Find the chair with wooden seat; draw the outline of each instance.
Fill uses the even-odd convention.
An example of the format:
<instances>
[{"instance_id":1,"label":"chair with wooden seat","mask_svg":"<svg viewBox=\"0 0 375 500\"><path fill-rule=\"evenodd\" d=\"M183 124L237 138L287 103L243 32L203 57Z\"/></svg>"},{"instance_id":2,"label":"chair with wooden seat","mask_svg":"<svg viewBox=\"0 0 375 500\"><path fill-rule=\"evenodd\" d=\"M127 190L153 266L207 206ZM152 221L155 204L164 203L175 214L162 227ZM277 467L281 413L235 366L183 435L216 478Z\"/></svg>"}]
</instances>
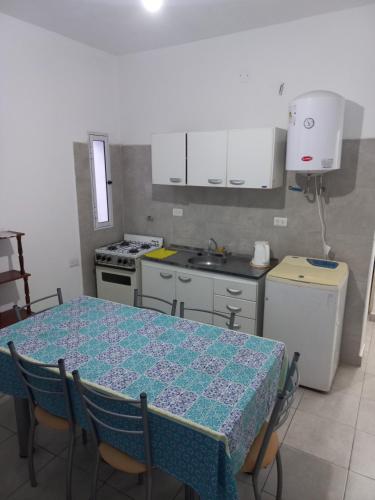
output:
<instances>
[{"instance_id":1,"label":"chair with wooden seat","mask_svg":"<svg viewBox=\"0 0 375 500\"><path fill-rule=\"evenodd\" d=\"M38 311L29 313L32 305L39 303L46 300L51 299L56 297L59 305L63 304L63 298L61 288L57 288L56 293L37 299L22 306L15 305L13 306L17 321L21 321L25 316L25 312L27 316L33 316L40 313L50 309L54 306L48 307Z\"/></svg>"},{"instance_id":2,"label":"chair with wooden seat","mask_svg":"<svg viewBox=\"0 0 375 500\"><path fill-rule=\"evenodd\" d=\"M276 431L284 424L288 417L291 406L299 383L298 362L300 354L295 352L287 373L284 385L281 391L279 391L276 400L269 422L265 422L262 427L251 447L243 465L241 471L248 474L252 475L252 482L255 496L255 500L261 500L261 495L258 483L258 477L261 469L269 467L276 460L277 474L277 487L276 500L281 500L282 496L283 479L282 474L282 464L281 460L279 439Z\"/></svg>"},{"instance_id":3,"label":"chair with wooden seat","mask_svg":"<svg viewBox=\"0 0 375 500\"><path fill-rule=\"evenodd\" d=\"M152 296L148 295L143 295L139 293L138 289L134 289L134 294L133 303L134 307L144 308L150 310L166 314L164 310L155 307L147 306L143 306L143 299L149 299L157 302L161 304L167 304L171 309L169 315L174 316L176 315L177 305L177 300L175 299L171 302L167 301L167 300Z\"/></svg>"},{"instance_id":4,"label":"chair with wooden seat","mask_svg":"<svg viewBox=\"0 0 375 500\"><path fill-rule=\"evenodd\" d=\"M145 393L140 394L140 399L119 398L100 391L81 381L78 371L76 369L73 373L73 378L80 397L81 403L96 449L96 455L95 466L92 481L90 500L96 500L96 494L99 468L101 460L115 469L130 474L136 474L141 482L146 475L145 500L152 500L152 469L151 448L148 418L147 397ZM128 439L141 439L137 444L144 449L144 461L141 461L109 444L105 438L110 434L121 440L122 435Z\"/></svg>"},{"instance_id":5,"label":"chair with wooden seat","mask_svg":"<svg viewBox=\"0 0 375 500\"><path fill-rule=\"evenodd\" d=\"M15 364L16 369L27 396L30 412L30 425L28 441L28 457L29 477L31 486L35 487L37 484L34 466L34 447L35 429L38 424L57 431L67 431L69 435L68 460L66 474L66 500L72 500L71 487L72 467L75 438L75 423L73 417L72 408L67 383L65 365L63 359L59 359L57 365L51 364L45 364L33 362L26 359L18 353L12 341L7 344ZM64 417L53 414L42 406L47 403L57 405L66 413Z\"/></svg>"},{"instance_id":6,"label":"chair with wooden seat","mask_svg":"<svg viewBox=\"0 0 375 500\"><path fill-rule=\"evenodd\" d=\"M204 313L211 314L218 317L224 318L226 321L226 325L230 330L234 330L236 325L235 324L235 312L231 312L230 315L229 315L215 311L210 311L205 309L197 308L189 308L185 307L185 303L184 302L180 302L180 317L183 318L185 317L185 311L201 312Z\"/></svg>"}]
</instances>

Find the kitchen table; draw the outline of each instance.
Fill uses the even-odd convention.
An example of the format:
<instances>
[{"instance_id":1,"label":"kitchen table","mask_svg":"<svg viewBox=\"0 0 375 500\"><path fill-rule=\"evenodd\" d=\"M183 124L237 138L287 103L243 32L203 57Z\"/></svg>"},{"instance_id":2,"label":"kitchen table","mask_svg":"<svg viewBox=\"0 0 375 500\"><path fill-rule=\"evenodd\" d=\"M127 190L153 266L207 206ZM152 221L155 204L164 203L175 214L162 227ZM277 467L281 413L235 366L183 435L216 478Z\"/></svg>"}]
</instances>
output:
<instances>
[{"instance_id":1,"label":"kitchen table","mask_svg":"<svg viewBox=\"0 0 375 500\"><path fill-rule=\"evenodd\" d=\"M83 296L11 326L0 331L0 391L24 399L25 394L16 374L6 344L12 339L19 352L33 360L45 363L55 363L58 358L64 358L68 372L78 369L83 380L114 394L138 398L142 390L148 394L153 461L155 465L194 489L202 500L236 500L237 496L235 475L240 469L246 455L262 424L273 406L285 362L285 347L283 343L192 321L99 299ZM113 445L143 460L143 447L139 444L122 435ZM79 424L85 425L77 393L69 374L69 384L75 416ZM47 402L48 410L63 416L63 408Z\"/></svg>"}]
</instances>

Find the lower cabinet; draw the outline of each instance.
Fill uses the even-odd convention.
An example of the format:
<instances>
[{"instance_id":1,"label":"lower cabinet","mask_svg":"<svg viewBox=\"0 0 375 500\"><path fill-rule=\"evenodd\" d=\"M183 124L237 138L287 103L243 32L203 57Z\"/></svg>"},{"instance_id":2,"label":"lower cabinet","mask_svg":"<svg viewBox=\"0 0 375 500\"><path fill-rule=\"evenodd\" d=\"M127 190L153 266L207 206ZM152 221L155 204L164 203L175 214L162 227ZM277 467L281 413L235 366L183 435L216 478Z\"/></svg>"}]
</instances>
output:
<instances>
[{"instance_id":1,"label":"lower cabinet","mask_svg":"<svg viewBox=\"0 0 375 500\"><path fill-rule=\"evenodd\" d=\"M180 302L184 302L186 308L196 308L228 314L235 311L235 329L241 331L257 335L262 335L263 302L264 298L264 278L253 280L195 270L187 270L177 267L144 260L142 264L142 294L155 296L170 301L176 298L178 302L177 315L179 315ZM222 327L228 327L225 319L211 314L186 310L184 317L190 319L204 323L212 324ZM155 307L168 313L168 307L163 306L149 299L144 299L144 305Z\"/></svg>"}]
</instances>

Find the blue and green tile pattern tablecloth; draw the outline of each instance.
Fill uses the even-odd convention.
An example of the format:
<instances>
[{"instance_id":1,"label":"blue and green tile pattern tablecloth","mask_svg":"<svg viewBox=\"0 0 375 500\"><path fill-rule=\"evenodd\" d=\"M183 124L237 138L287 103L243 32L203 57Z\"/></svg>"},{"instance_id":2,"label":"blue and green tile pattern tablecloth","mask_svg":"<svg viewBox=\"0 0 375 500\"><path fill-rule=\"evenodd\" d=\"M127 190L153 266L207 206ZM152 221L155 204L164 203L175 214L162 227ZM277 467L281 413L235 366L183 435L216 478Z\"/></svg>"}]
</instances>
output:
<instances>
[{"instance_id":1,"label":"blue and green tile pattern tablecloth","mask_svg":"<svg viewBox=\"0 0 375 500\"><path fill-rule=\"evenodd\" d=\"M137 398L142 391L147 392L150 409L153 461L158 466L194 488L204 500L235 500L237 496L235 477L243 462L248 450L274 403L283 365L285 348L282 343L158 313L89 297L81 297L0 331L0 391L18 396L24 396L6 347L8 341L12 339L20 353L40 362L55 363L58 358L64 358L68 372L78 368L82 379L124 395ZM143 453L142 447L127 443L125 437L123 442L111 443L142 459ZM82 420L77 396L70 381L70 387L77 420ZM58 414L62 411L57 408L50 408Z\"/></svg>"}]
</instances>

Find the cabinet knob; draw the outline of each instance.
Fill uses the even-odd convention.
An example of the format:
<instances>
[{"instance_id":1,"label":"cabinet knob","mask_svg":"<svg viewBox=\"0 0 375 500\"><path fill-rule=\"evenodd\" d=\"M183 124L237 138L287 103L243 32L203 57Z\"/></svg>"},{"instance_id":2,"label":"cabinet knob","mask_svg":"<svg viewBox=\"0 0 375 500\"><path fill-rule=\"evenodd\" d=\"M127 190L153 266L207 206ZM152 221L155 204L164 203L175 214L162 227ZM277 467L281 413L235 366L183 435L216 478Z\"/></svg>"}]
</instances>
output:
<instances>
[{"instance_id":1,"label":"cabinet knob","mask_svg":"<svg viewBox=\"0 0 375 500\"><path fill-rule=\"evenodd\" d=\"M208 181L208 183L213 184L215 185L220 184L223 182L223 179L217 178L209 178Z\"/></svg>"},{"instance_id":2,"label":"cabinet knob","mask_svg":"<svg viewBox=\"0 0 375 500\"><path fill-rule=\"evenodd\" d=\"M178 278L181 282L186 283L188 283L192 281L192 278L182 277L183 276L178 276Z\"/></svg>"},{"instance_id":3,"label":"cabinet knob","mask_svg":"<svg viewBox=\"0 0 375 500\"><path fill-rule=\"evenodd\" d=\"M230 288L226 288L227 292L233 295L240 295L242 292L242 290L239 290Z\"/></svg>"},{"instance_id":4,"label":"cabinet knob","mask_svg":"<svg viewBox=\"0 0 375 500\"><path fill-rule=\"evenodd\" d=\"M235 185L241 185L245 184L245 180L241 179L230 179L230 184Z\"/></svg>"},{"instance_id":5,"label":"cabinet knob","mask_svg":"<svg viewBox=\"0 0 375 500\"><path fill-rule=\"evenodd\" d=\"M182 179L180 178L174 177L170 177L169 179L171 183L178 183L182 182Z\"/></svg>"},{"instance_id":6,"label":"cabinet knob","mask_svg":"<svg viewBox=\"0 0 375 500\"><path fill-rule=\"evenodd\" d=\"M172 278L173 275L170 273L160 272L160 276L164 279L168 279Z\"/></svg>"},{"instance_id":7,"label":"cabinet knob","mask_svg":"<svg viewBox=\"0 0 375 500\"><path fill-rule=\"evenodd\" d=\"M241 325L239 324L234 324L233 326L233 330L237 330L241 328ZM230 327L230 323L228 322L226 322L226 324L229 328Z\"/></svg>"},{"instance_id":8,"label":"cabinet knob","mask_svg":"<svg viewBox=\"0 0 375 500\"><path fill-rule=\"evenodd\" d=\"M230 305L226 305L226 307L229 311L234 312L239 312L243 309L240 307L232 306Z\"/></svg>"}]
</instances>

